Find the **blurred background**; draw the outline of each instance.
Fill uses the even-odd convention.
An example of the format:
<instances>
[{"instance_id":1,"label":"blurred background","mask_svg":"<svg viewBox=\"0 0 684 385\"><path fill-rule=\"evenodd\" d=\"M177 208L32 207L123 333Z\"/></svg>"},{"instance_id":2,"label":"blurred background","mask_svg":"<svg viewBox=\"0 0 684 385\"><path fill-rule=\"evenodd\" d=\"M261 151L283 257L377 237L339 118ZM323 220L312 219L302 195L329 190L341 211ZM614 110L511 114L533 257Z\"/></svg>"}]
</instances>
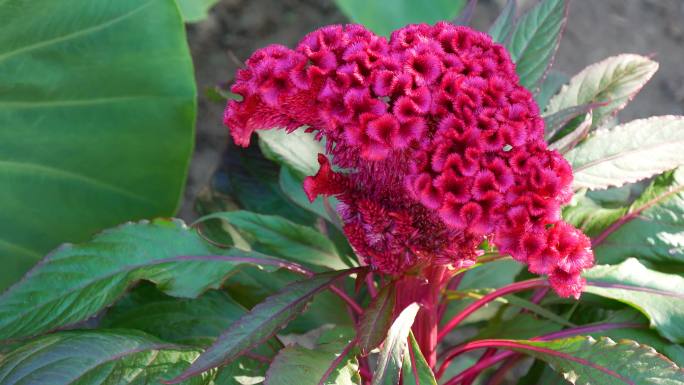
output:
<instances>
[{"instance_id":1,"label":"blurred background","mask_svg":"<svg viewBox=\"0 0 684 385\"><path fill-rule=\"evenodd\" d=\"M276 43L292 47L307 33L323 25L349 22L331 0L222 0L211 10L208 19L188 26L188 38L194 61L199 97L196 146L185 193L185 198L179 216L187 221L197 217L194 207L195 198L207 184L220 163L222 154L228 142L228 131L222 124L223 105L209 99L206 90L230 81L237 68L254 50L269 44ZM622 121L658 115L684 114L684 0L572 0L569 19L553 68L571 76L593 63L612 55L623 53L637 53L651 56L660 63L660 69L625 111L618 116ZM505 1L479 0L471 26L485 31L499 12ZM533 0L522 2L532 4Z\"/></svg>"}]
</instances>

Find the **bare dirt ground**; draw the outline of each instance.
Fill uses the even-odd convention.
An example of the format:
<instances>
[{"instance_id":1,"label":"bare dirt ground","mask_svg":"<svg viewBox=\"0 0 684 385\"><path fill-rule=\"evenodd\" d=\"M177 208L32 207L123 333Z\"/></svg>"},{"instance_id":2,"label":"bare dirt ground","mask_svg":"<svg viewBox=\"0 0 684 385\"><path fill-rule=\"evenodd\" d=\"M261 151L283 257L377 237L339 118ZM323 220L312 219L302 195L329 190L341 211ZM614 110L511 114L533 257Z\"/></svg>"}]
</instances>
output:
<instances>
[{"instance_id":1,"label":"bare dirt ground","mask_svg":"<svg viewBox=\"0 0 684 385\"><path fill-rule=\"evenodd\" d=\"M206 96L205 90L230 79L241 61L247 58L253 50L274 42L293 47L304 34L320 26L333 23L343 23L347 20L334 5L332 0L221 0L212 10L209 19L188 27L188 34L195 65L199 96L196 149L191 165L183 206L179 215L186 219L194 219L193 204L195 196L208 182L221 157L222 152L228 140L227 130L222 124L223 105L209 100ZM623 121L656 115L675 114L684 115L684 0L574 0L571 4L569 22L553 67L571 76L590 64L612 55L626 52L652 55L660 64L659 72L620 116ZM472 25L484 30L497 14L502 0L481 0Z\"/></svg>"}]
</instances>

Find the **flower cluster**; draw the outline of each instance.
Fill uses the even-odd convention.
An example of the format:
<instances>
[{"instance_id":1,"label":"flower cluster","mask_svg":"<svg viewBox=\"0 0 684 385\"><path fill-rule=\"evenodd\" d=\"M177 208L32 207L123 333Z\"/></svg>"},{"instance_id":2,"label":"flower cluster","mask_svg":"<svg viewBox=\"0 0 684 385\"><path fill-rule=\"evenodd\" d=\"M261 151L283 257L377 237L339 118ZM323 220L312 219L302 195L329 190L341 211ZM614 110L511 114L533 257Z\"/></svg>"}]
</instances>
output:
<instances>
[{"instance_id":1,"label":"flower cluster","mask_svg":"<svg viewBox=\"0 0 684 385\"><path fill-rule=\"evenodd\" d=\"M378 270L394 275L429 262L457 266L472 264L478 253L478 247L485 239L538 274L546 274L555 290L562 296L579 295L582 288L581 271L594 263L588 237L560 219L560 206L571 198L572 169L559 153L547 149L543 139L544 123L531 93L520 86L513 63L503 47L491 41L487 35L467 28L440 22L434 26L413 24L394 32L389 41L355 25L325 27L306 36L294 50L275 45L256 51L239 72L232 90L244 99L229 102L224 120L237 144L248 145L253 130L273 128L296 129L303 126L327 140L327 150L335 165L350 172L335 172L327 157L320 155L318 174L305 180L304 187L311 200L320 194L337 196L341 202L339 209L348 238L356 251Z\"/></svg>"}]
</instances>

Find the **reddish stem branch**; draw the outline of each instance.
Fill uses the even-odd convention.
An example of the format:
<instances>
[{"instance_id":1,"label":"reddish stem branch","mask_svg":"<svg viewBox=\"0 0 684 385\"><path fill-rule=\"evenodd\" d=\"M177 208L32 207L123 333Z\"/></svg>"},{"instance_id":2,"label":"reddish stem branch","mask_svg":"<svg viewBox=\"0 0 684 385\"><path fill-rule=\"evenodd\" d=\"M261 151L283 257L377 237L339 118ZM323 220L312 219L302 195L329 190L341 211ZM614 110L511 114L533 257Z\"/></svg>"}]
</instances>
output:
<instances>
[{"instance_id":1,"label":"reddish stem branch","mask_svg":"<svg viewBox=\"0 0 684 385\"><path fill-rule=\"evenodd\" d=\"M650 208L666 198L684 191L684 186L679 187L674 189L649 201L637 209L623 216L613 223L607 228L592 240L592 247L595 247L602 243L605 239L622 226L627 223L636 218L644 211Z\"/></svg>"},{"instance_id":2,"label":"reddish stem branch","mask_svg":"<svg viewBox=\"0 0 684 385\"><path fill-rule=\"evenodd\" d=\"M444 337L456 327L464 320L473 313L490 302L500 297L517 292L536 288L548 286L548 282L544 279L534 279L526 281L518 282L505 286L490 293L466 307L463 311L450 320L438 334L437 339L438 342L442 341Z\"/></svg>"},{"instance_id":3,"label":"reddish stem branch","mask_svg":"<svg viewBox=\"0 0 684 385\"><path fill-rule=\"evenodd\" d=\"M627 328L641 328L645 325L637 323L604 323L606 324L590 325L572 328L556 332L533 338L530 340L537 341L543 341L569 337L584 334L589 334L607 330ZM454 385L470 377L478 374L483 370L495 365L499 362L519 353L513 351L507 351L485 358L448 381L445 385ZM506 341L504 340L480 340L460 345L453 348L445 354L445 359L436 374L437 378L441 377L453 359L459 355L469 351L487 347L494 348L507 347L505 346L494 346L493 341Z\"/></svg>"}]
</instances>

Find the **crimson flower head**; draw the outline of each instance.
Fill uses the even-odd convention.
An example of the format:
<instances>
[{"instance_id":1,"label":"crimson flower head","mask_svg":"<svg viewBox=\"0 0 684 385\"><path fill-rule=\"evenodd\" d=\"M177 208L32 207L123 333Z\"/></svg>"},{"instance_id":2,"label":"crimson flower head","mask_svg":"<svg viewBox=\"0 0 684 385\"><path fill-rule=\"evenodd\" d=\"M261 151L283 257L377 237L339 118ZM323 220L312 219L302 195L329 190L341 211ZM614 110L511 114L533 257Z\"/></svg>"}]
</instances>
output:
<instances>
[{"instance_id":1,"label":"crimson flower head","mask_svg":"<svg viewBox=\"0 0 684 385\"><path fill-rule=\"evenodd\" d=\"M530 92L521 86L507 51L487 35L462 26L440 23L433 25L410 25L394 32L389 40L375 35L360 25L329 25L307 35L294 50L276 44L256 51L239 71L231 91L242 96L242 101L229 101L224 120L236 143L245 147L256 129L284 128L289 131L302 127L326 140L326 150L336 169L325 155L319 155L320 171L304 181L304 188L311 201L319 195L334 195L341 201L338 210L344 223L344 232L357 253L379 272L397 275L432 263L460 268L473 264L484 241L528 266L533 273L546 275L558 295L578 297L584 285L580 272L594 263L589 240L582 232L561 220L560 207L571 199L572 169L558 152L547 149L543 136L545 124Z\"/></svg>"}]
</instances>

